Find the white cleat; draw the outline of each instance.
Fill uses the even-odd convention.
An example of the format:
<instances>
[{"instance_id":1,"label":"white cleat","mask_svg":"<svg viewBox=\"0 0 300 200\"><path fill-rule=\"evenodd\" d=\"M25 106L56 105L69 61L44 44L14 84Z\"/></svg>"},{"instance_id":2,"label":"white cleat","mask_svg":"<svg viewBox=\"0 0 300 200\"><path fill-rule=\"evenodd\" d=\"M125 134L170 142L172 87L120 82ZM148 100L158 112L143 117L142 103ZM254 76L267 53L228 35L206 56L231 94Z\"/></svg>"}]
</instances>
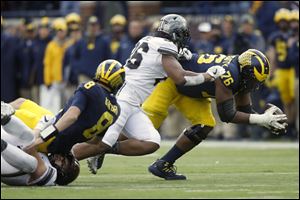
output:
<instances>
[{"instance_id":1,"label":"white cleat","mask_svg":"<svg viewBox=\"0 0 300 200\"><path fill-rule=\"evenodd\" d=\"M1 120L5 118L8 118L15 113L15 109L9 104L5 103L6 102L1 101Z\"/></svg>"}]
</instances>

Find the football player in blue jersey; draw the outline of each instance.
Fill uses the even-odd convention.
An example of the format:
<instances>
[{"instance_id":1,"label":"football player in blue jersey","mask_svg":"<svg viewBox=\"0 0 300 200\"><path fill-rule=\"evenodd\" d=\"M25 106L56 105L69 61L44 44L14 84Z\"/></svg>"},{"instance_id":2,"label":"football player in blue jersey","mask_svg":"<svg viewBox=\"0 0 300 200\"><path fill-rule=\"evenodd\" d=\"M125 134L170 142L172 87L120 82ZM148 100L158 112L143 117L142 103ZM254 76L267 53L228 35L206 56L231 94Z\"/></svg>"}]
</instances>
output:
<instances>
[{"instance_id":1,"label":"football player in blue jersey","mask_svg":"<svg viewBox=\"0 0 300 200\"><path fill-rule=\"evenodd\" d=\"M223 122L237 123L256 124L270 129L277 134L280 132L285 131L287 118L285 114L274 114L279 108L272 106L262 114L258 114L252 109L251 105L250 92L260 86L266 79L269 73L269 62L265 55L259 51L254 49L250 49L238 56L212 55L205 54L199 55L193 55L191 60L181 62L182 66L187 70L194 71L199 73L213 65L221 65L227 71L213 82L206 82L200 85L194 86L177 86L169 79L163 82L159 83L157 87L147 100L143 103L143 108L146 112L156 128L158 128L166 117L168 113L168 106L174 104L181 113L192 123L191 127L184 130L177 140L175 145L161 158L149 166L148 170L154 175L169 180L183 180L187 178L183 175L177 174L174 165L175 161L192 149L205 139L215 125L215 121L211 109L211 97L216 99L218 114Z\"/></svg>"},{"instance_id":2,"label":"football player in blue jersey","mask_svg":"<svg viewBox=\"0 0 300 200\"><path fill-rule=\"evenodd\" d=\"M87 141L97 136L103 136L109 126L115 122L121 112L115 96L119 88L123 85L125 78L125 70L119 62L115 60L105 60L98 67L93 80L86 83L80 84L72 97L68 101L64 108L56 116L55 122L40 132L40 137L36 140L34 145L39 147L39 152L67 154L69 153L74 144Z\"/></svg>"},{"instance_id":3,"label":"football player in blue jersey","mask_svg":"<svg viewBox=\"0 0 300 200\"><path fill-rule=\"evenodd\" d=\"M293 34L291 34L291 29L290 25L298 19L299 24L299 12L295 13L285 8L282 8L275 12L274 20L279 30L271 34L268 39L269 45L268 49L267 54L270 59L270 62L273 68L270 72L270 82L278 89L285 113L287 114L289 124L288 129L287 136L291 138L297 138L297 134L295 128L296 109L294 109L295 101L295 81L296 77L295 73L295 67L291 63L290 50L289 44L293 37Z\"/></svg>"}]
</instances>

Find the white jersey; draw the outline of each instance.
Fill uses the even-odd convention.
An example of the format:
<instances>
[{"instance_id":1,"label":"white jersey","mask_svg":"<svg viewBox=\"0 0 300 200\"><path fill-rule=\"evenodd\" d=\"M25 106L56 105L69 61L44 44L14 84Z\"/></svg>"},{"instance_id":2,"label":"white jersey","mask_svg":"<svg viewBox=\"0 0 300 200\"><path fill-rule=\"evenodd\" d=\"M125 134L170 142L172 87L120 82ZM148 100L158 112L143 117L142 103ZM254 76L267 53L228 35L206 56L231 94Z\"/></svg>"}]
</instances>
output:
<instances>
[{"instance_id":1,"label":"white jersey","mask_svg":"<svg viewBox=\"0 0 300 200\"><path fill-rule=\"evenodd\" d=\"M125 65L126 75L126 81L124 87L120 91L118 95L118 100L124 100L134 105L138 105L142 104L145 100L151 93L158 82L166 78L167 75L163 68L162 63L162 54L172 55L177 58L178 54L178 49L176 45L172 42L168 40L163 38L150 36L146 36L140 40L132 51L130 58L128 58ZM124 89L126 91L121 91Z\"/></svg>"}]
</instances>

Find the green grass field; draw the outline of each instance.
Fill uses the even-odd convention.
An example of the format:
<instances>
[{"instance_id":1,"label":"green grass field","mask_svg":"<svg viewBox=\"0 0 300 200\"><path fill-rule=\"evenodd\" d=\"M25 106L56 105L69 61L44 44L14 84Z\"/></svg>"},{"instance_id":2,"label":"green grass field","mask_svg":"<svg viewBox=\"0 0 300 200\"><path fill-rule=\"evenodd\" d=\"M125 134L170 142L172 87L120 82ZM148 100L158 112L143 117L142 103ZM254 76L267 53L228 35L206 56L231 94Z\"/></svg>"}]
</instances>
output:
<instances>
[{"instance_id":1,"label":"green grass field","mask_svg":"<svg viewBox=\"0 0 300 200\"><path fill-rule=\"evenodd\" d=\"M179 171L187 176L189 180L183 181L166 181L152 176L147 170L148 165L162 155L174 142L164 142L160 150L153 154L141 157L127 157L110 155L105 158L105 162L101 171L96 175L90 175L85 161L81 162L81 173L78 179L70 185L65 187L11 187L1 184L1 199L10 198L76 198L80 199L85 198L197 198L295 198L299 199L299 143L276 143L272 142L268 143L230 142L208 142L203 143L176 163Z\"/></svg>"}]
</instances>

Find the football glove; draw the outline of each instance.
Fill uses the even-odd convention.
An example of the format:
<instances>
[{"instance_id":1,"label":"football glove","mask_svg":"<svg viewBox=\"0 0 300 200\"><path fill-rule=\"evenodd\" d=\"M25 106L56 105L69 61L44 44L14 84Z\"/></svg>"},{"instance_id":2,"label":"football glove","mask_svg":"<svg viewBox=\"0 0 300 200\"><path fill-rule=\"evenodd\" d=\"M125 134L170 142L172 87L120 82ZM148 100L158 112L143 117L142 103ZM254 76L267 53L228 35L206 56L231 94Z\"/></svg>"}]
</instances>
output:
<instances>
[{"instance_id":1,"label":"football glove","mask_svg":"<svg viewBox=\"0 0 300 200\"><path fill-rule=\"evenodd\" d=\"M217 65L210 67L206 72L212 77L214 78L210 81L213 81L219 77L219 76L223 75L226 71L224 68L218 65Z\"/></svg>"},{"instance_id":2,"label":"football glove","mask_svg":"<svg viewBox=\"0 0 300 200\"><path fill-rule=\"evenodd\" d=\"M184 49L180 49L179 54L178 56L180 60L184 60L183 59L187 60L191 60L193 53L192 55L191 51L186 48L182 48Z\"/></svg>"},{"instance_id":3,"label":"football glove","mask_svg":"<svg viewBox=\"0 0 300 200\"><path fill-rule=\"evenodd\" d=\"M262 114L250 114L249 122L252 124L257 124L261 126L263 126L272 131L273 133L282 131L286 128L284 123L287 119L287 116L284 114L276 114L275 111L277 111L278 108L275 106L273 106L269 108Z\"/></svg>"},{"instance_id":4,"label":"football glove","mask_svg":"<svg viewBox=\"0 0 300 200\"><path fill-rule=\"evenodd\" d=\"M48 127L50 125L54 123L56 118L50 115L44 115L44 117L43 115L37 124L34 128L35 129L37 129L41 131Z\"/></svg>"}]
</instances>

